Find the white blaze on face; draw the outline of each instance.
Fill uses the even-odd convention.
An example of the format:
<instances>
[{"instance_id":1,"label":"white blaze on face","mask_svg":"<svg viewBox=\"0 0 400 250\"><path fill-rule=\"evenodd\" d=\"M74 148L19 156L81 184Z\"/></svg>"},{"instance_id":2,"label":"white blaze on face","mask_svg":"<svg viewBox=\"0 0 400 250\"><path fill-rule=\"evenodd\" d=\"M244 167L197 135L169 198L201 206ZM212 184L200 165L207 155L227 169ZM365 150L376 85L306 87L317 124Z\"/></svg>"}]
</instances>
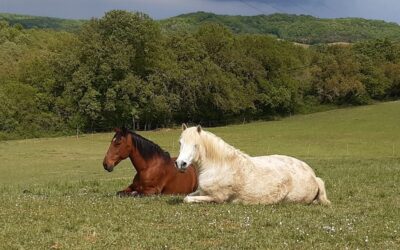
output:
<instances>
[{"instance_id":1,"label":"white blaze on face","mask_svg":"<svg viewBox=\"0 0 400 250\"><path fill-rule=\"evenodd\" d=\"M194 160L196 155L197 147L195 144L185 143L181 138L180 143L180 152L176 162L178 169L183 171L186 170L193 161Z\"/></svg>"}]
</instances>

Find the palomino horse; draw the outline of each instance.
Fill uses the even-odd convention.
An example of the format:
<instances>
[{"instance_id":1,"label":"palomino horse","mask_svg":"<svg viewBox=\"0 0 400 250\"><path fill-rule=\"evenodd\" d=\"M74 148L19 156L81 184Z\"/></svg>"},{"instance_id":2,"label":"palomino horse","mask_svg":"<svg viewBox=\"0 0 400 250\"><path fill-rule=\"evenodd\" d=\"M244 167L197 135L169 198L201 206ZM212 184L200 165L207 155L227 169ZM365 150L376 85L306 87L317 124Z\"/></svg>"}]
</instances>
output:
<instances>
[{"instance_id":1,"label":"palomino horse","mask_svg":"<svg viewBox=\"0 0 400 250\"><path fill-rule=\"evenodd\" d=\"M203 130L200 126L188 128L183 123L183 130L180 140L180 152L176 164L179 170L184 171L192 163L199 174L199 186L197 191L185 197L184 202L214 202L219 203L232 201L250 204L273 204L281 202L318 203L326 205L331 204L327 198L323 181L315 175L314 171L305 163L297 159L288 156L278 155L251 157L229 145L220 138L209 132Z\"/></svg>"},{"instance_id":2,"label":"palomino horse","mask_svg":"<svg viewBox=\"0 0 400 250\"><path fill-rule=\"evenodd\" d=\"M184 173L178 171L175 166L174 162L176 158L171 158L168 152L163 151L158 145L139 135L126 129L116 129L115 134L112 140L103 162L104 169L111 172L120 161L129 157L137 173L134 178L132 184L122 191L117 192L117 195L124 196L148 195L157 194L187 194L193 192L197 187L197 175L194 167L189 167L188 171Z\"/></svg>"}]
</instances>

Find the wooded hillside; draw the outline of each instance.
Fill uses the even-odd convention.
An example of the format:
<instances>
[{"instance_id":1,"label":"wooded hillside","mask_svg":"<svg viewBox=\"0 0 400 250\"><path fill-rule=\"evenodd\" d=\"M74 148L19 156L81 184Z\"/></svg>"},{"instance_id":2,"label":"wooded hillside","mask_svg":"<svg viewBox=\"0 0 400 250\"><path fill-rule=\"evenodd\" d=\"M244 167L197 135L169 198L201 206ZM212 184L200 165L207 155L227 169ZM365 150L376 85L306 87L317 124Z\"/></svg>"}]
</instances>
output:
<instances>
[{"instance_id":1,"label":"wooded hillside","mask_svg":"<svg viewBox=\"0 0 400 250\"><path fill-rule=\"evenodd\" d=\"M228 27L233 33L242 34L264 34L290 41L308 44L343 42L353 42L385 38L398 41L400 40L400 26L395 23L391 23L379 20L371 20L359 18L337 18L333 19L319 18L307 15L278 14L251 16L240 16L218 15L212 13L200 12L196 12L156 21L160 24L162 29L167 31L176 30L184 30L194 32L202 25L209 22L217 23ZM20 24L25 28L47 28L62 31L78 31L87 20L78 20L54 18L0 13L0 20L4 20L12 25L16 24Z\"/></svg>"},{"instance_id":2,"label":"wooded hillside","mask_svg":"<svg viewBox=\"0 0 400 250\"><path fill-rule=\"evenodd\" d=\"M85 21L85 20L62 19L60 18L45 17L37 16L21 15L5 13L0 13L0 21L2 20L7 22L12 25L20 24L24 28L31 29L29 28L50 29L61 31L75 32L79 30Z\"/></svg>"},{"instance_id":3,"label":"wooded hillside","mask_svg":"<svg viewBox=\"0 0 400 250\"><path fill-rule=\"evenodd\" d=\"M212 13L198 12L173 17L160 22L165 29L177 29L194 30L205 23L211 22L221 24L229 28L232 32L240 34L264 34L273 36L285 40L308 44L343 42L353 42L386 38L393 40L400 40L400 26L395 23L390 23L378 20L371 20L359 18L337 18L333 19L319 18L307 15L282 14L278 14L251 16L240 16L218 15Z\"/></svg>"},{"instance_id":4,"label":"wooded hillside","mask_svg":"<svg viewBox=\"0 0 400 250\"><path fill-rule=\"evenodd\" d=\"M386 100L400 97L400 47L398 43L387 39L379 39L346 46L341 45L329 46L322 45L305 48L264 35L235 34L224 26L213 23L202 24L194 33L184 30L163 31L159 24L144 14L121 11L109 11L104 17L86 22L78 34L36 29L24 29L19 25L10 25L4 21L0 22L0 134L1 138L38 136L55 133L68 133L77 129L84 131L104 131L116 126L126 125L144 129L156 128L189 121L209 125L225 124L230 122L286 115L318 109L322 105L353 105L366 104L376 100Z\"/></svg>"}]
</instances>

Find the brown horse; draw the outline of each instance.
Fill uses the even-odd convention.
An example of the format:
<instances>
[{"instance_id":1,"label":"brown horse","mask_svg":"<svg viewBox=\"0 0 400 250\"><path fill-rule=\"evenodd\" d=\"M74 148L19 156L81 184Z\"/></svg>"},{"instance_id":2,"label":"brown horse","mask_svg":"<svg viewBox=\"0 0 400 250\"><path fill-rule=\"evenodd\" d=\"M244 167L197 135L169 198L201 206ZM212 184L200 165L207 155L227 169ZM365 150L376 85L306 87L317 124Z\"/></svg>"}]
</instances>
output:
<instances>
[{"instance_id":1,"label":"brown horse","mask_svg":"<svg viewBox=\"0 0 400 250\"><path fill-rule=\"evenodd\" d=\"M115 134L112 140L103 162L104 169L111 172L119 162L129 157L137 173L134 177L132 184L122 191L117 192L117 195L122 196L150 195L157 194L188 194L195 191L197 187L197 175L195 170L192 166L185 172L179 172L175 166L175 162L176 158L171 158L168 152L161 149L158 145L134 132L124 129L115 129Z\"/></svg>"}]
</instances>

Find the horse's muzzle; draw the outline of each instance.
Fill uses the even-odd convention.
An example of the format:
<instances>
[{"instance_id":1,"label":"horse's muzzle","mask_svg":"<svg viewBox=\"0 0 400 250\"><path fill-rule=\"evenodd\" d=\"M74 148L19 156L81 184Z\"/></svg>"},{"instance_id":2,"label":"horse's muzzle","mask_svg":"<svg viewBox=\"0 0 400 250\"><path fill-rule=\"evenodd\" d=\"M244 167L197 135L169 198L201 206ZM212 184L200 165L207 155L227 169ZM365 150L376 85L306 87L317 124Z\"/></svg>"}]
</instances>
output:
<instances>
[{"instance_id":1,"label":"horse's muzzle","mask_svg":"<svg viewBox=\"0 0 400 250\"><path fill-rule=\"evenodd\" d=\"M176 160L175 163L176 168L181 172L185 172L187 169L188 168L188 164L184 161L180 161Z\"/></svg>"},{"instance_id":2,"label":"horse's muzzle","mask_svg":"<svg viewBox=\"0 0 400 250\"><path fill-rule=\"evenodd\" d=\"M114 167L113 166L109 166L104 162L103 161L103 166L106 171L111 172L112 172Z\"/></svg>"}]
</instances>

